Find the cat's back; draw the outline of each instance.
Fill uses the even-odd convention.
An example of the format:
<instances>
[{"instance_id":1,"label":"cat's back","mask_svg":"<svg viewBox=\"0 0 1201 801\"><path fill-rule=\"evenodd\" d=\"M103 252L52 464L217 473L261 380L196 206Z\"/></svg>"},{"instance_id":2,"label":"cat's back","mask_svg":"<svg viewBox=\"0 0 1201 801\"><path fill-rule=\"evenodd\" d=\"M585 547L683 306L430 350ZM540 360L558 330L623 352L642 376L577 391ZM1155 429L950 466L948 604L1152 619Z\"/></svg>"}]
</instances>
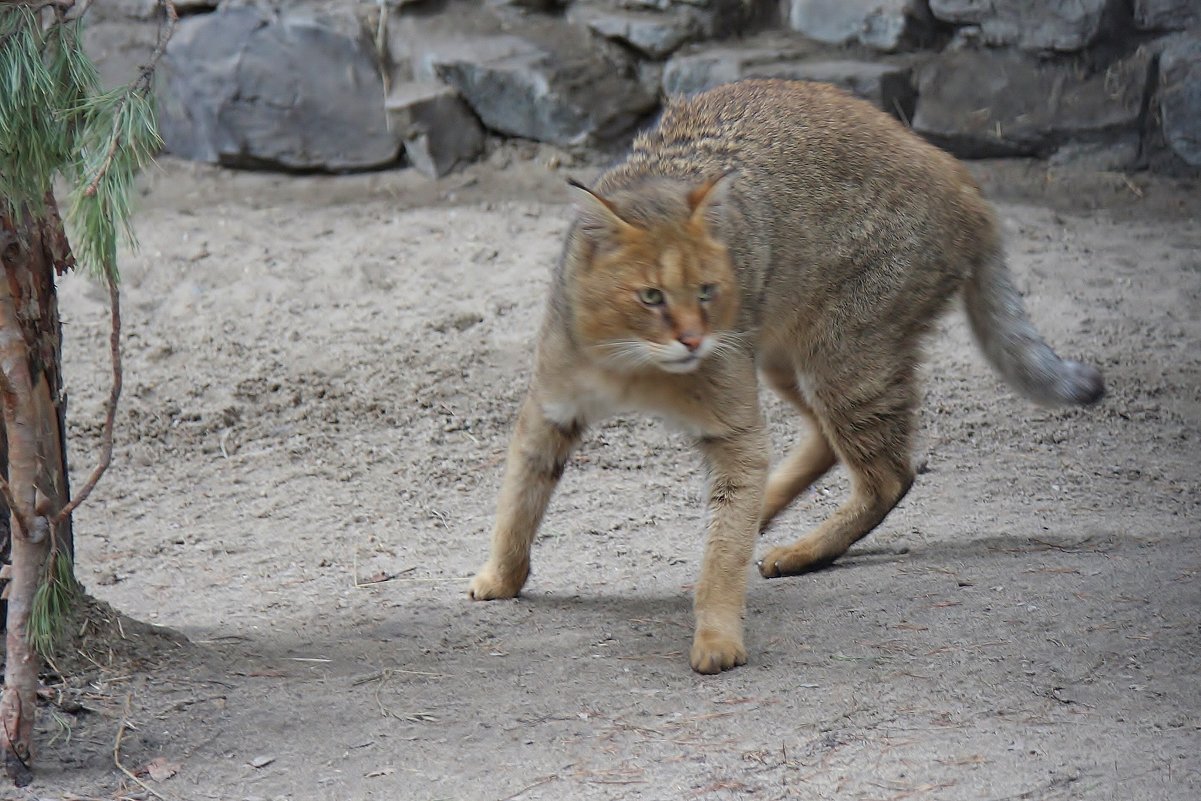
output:
<instances>
[{"instance_id":1,"label":"cat's back","mask_svg":"<svg viewBox=\"0 0 1201 801\"><path fill-rule=\"evenodd\" d=\"M895 118L829 84L771 79L753 79L722 85L708 91L669 102L657 126L636 139L628 164L635 171L684 177L719 170L738 169L766 177L821 181L823 190L831 190L831 180L860 178L876 183L936 183L949 189L975 185L959 162L911 132Z\"/></svg>"}]
</instances>

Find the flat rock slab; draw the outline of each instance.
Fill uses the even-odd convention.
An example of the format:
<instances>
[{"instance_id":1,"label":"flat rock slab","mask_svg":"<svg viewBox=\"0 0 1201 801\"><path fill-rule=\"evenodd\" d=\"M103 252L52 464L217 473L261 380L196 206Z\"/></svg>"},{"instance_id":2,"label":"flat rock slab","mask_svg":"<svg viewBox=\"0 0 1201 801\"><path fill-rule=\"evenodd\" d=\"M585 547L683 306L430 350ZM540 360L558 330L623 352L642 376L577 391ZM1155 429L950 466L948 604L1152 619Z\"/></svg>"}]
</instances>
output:
<instances>
[{"instance_id":1,"label":"flat rock slab","mask_svg":"<svg viewBox=\"0 0 1201 801\"><path fill-rule=\"evenodd\" d=\"M685 44L701 37L704 32L704 27L696 11L689 8L659 11L626 10L586 5L578 5L569 10L568 20L580 24L600 35L632 47L644 56L654 59L664 58Z\"/></svg>"},{"instance_id":2,"label":"flat rock slab","mask_svg":"<svg viewBox=\"0 0 1201 801\"><path fill-rule=\"evenodd\" d=\"M857 43L882 51L891 52L916 44L928 36L931 31L932 19L926 3L920 0L785 0L784 9L789 28L820 42L839 45Z\"/></svg>"},{"instance_id":3,"label":"flat rock slab","mask_svg":"<svg viewBox=\"0 0 1201 801\"><path fill-rule=\"evenodd\" d=\"M1151 56L1144 49L1102 71L1089 73L1072 60L1045 61L1011 51L965 50L948 52L923 66L918 75L918 98L912 128L963 158L1017 155L1046 155L1071 138L1086 140L1128 134L1141 128L1151 68Z\"/></svg>"},{"instance_id":4,"label":"flat rock slab","mask_svg":"<svg viewBox=\"0 0 1201 801\"><path fill-rule=\"evenodd\" d=\"M160 126L168 151L186 158L235 166L274 166L288 169L341 171L378 167L398 160L401 140L389 127L385 113L383 83L372 45L351 23L307 14L272 15L258 8L240 7L182 19L166 53L164 89L161 93Z\"/></svg>"},{"instance_id":5,"label":"flat rock slab","mask_svg":"<svg viewBox=\"0 0 1201 801\"><path fill-rule=\"evenodd\" d=\"M1201 24L1201 3L1196 0L1134 0L1133 9L1135 26L1144 30L1184 30Z\"/></svg>"},{"instance_id":6,"label":"flat rock slab","mask_svg":"<svg viewBox=\"0 0 1201 801\"><path fill-rule=\"evenodd\" d=\"M1023 49L1035 51L1077 51L1091 44L1116 17L1123 0L967 0L930 0L929 9L938 20L957 24L978 26L983 40L990 45L1015 45Z\"/></svg>"},{"instance_id":7,"label":"flat rock slab","mask_svg":"<svg viewBox=\"0 0 1201 801\"><path fill-rule=\"evenodd\" d=\"M1174 152L1190 165L1201 168L1201 36L1193 35L1174 40L1165 47L1160 56L1159 69L1159 102L1165 141Z\"/></svg>"},{"instance_id":8,"label":"flat rock slab","mask_svg":"<svg viewBox=\"0 0 1201 801\"><path fill-rule=\"evenodd\" d=\"M830 83L866 100L891 113L907 118L913 111L914 95L909 64L853 60L816 52L802 45L775 43L748 47L718 47L675 56L667 63L663 79L663 91L668 95L696 93L723 83L749 78L776 78Z\"/></svg>"},{"instance_id":9,"label":"flat rock slab","mask_svg":"<svg viewBox=\"0 0 1201 801\"><path fill-rule=\"evenodd\" d=\"M390 125L401 138L408 161L423 174L436 178L447 174L456 167L474 160L483 151L484 135L480 123L455 90L442 84L423 82L409 82L392 87L386 105Z\"/></svg>"}]
</instances>

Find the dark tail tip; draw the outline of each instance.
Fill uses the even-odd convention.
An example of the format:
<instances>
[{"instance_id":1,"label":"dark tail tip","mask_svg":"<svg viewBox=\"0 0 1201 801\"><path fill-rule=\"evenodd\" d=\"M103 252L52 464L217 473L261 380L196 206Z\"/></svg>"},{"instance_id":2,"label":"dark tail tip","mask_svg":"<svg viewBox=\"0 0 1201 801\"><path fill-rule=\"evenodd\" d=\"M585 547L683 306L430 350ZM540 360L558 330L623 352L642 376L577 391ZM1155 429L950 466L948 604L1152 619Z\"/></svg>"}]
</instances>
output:
<instances>
[{"instance_id":1,"label":"dark tail tip","mask_svg":"<svg viewBox=\"0 0 1201 801\"><path fill-rule=\"evenodd\" d=\"M1105 396L1105 388L1103 376L1098 370L1088 365L1078 362L1065 360L1063 363L1062 386L1063 391L1062 396L1065 401L1073 404L1087 406L1098 402Z\"/></svg>"}]
</instances>

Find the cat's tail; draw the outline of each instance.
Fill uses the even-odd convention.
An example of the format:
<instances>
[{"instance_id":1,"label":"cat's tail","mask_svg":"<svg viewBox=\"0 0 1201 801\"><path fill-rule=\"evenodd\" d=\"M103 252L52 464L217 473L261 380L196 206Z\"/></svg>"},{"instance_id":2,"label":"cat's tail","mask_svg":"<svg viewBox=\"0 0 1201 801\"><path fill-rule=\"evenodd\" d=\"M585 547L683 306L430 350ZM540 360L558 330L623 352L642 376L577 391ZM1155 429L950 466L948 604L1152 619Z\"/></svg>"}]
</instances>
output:
<instances>
[{"instance_id":1,"label":"cat's tail","mask_svg":"<svg viewBox=\"0 0 1201 801\"><path fill-rule=\"evenodd\" d=\"M1009 384L1029 399L1045 405L1089 405L1101 400L1105 391L1101 373L1093 367L1079 362L1061 359L1042 338L1028 317L1020 294L998 248L978 264L966 283L963 294L970 326L986 358Z\"/></svg>"}]
</instances>

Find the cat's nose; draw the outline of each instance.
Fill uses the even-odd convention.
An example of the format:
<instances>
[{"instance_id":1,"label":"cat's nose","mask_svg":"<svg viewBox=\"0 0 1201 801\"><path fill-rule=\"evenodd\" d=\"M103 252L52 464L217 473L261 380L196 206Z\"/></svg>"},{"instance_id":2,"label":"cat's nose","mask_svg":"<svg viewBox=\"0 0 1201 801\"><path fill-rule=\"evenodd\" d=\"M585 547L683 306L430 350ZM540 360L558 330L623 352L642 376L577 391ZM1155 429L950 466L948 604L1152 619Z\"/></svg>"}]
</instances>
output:
<instances>
[{"instance_id":1,"label":"cat's nose","mask_svg":"<svg viewBox=\"0 0 1201 801\"><path fill-rule=\"evenodd\" d=\"M690 333L682 333L677 336L677 340L682 344L686 346L690 352L696 351L701 345L703 338L701 335Z\"/></svg>"}]
</instances>

